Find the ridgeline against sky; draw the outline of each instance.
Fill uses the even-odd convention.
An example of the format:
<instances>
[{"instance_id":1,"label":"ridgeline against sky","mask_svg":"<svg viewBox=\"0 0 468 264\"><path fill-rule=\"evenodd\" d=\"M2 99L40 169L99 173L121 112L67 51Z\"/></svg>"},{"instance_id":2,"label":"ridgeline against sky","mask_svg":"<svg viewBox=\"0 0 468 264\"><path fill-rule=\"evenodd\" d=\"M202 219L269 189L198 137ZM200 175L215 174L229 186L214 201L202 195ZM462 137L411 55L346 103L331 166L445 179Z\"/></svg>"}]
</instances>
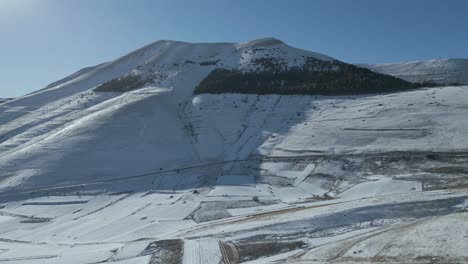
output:
<instances>
[{"instance_id":1,"label":"ridgeline against sky","mask_svg":"<svg viewBox=\"0 0 468 264\"><path fill-rule=\"evenodd\" d=\"M156 40L167 39L195 42L236 42L269 36L280 39L292 46L329 55L346 62L357 63L376 63L447 58L468 57L466 26L468 25L468 2L463 0L435 1L414 0L380 1L365 0L351 1L308 1L304 0L290 1L245 0L233 1L203 0L199 1L101 0L64 1L58 0L0 0L0 31L2 38L0 45L0 65L1 79L0 97L15 97L41 88L52 82L81 68L111 60Z\"/></svg>"}]
</instances>

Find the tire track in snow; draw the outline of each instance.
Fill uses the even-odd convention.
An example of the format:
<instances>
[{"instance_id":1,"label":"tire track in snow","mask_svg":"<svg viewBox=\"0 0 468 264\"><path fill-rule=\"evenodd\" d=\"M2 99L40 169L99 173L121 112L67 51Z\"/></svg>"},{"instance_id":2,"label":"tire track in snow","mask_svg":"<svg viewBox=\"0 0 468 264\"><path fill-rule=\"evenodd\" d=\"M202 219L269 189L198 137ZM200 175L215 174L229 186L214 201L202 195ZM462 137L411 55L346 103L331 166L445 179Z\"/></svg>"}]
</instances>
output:
<instances>
[{"instance_id":1,"label":"tire track in snow","mask_svg":"<svg viewBox=\"0 0 468 264\"><path fill-rule=\"evenodd\" d=\"M109 203L103 206L85 214L77 217L72 220L77 220L79 219L95 213L105 209L127 198L132 195L133 195L133 193L129 193L121 197L116 200Z\"/></svg>"},{"instance_id":2,"label":"tire track in snow","mask_svg":"<svg viewBox=\"0 0 468 264\"><path fill-rule=\"evenodd\" d=\"M224 242L223 241L219 241L219 247L221 251L222 255L222 259L224 263L225 264L235 264L239 263L240 259L237 250L233 244Z\"/></svg>"},{"instance_id":3,"label":"tire track in snow","mask_svg":"<svg viewBox=\"0 0 468 264\"><path fill-rule=\"evenodd\" d=\"M217 264L222 261L223 255L219 246L218 240L214 239L198 239L194 240L184 240L184 251L183 264Z\"/></svg>"}]
</instances>

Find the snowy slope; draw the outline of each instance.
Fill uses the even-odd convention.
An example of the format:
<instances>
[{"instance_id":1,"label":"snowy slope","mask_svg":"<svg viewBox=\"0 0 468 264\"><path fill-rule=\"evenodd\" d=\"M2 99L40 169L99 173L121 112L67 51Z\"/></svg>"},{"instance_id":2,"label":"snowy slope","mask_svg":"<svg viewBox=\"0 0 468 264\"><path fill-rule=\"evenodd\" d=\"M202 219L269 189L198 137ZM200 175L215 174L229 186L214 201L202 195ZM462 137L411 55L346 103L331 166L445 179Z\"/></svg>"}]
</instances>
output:
<instances>
[{"instance_id":1,"label":"snowy slope","mask_svg":"<svg viewBox=\"0 0 468 264\"><path fill-rule=\"evenodd\" d=\"M446 87L388 95L341 97L226 95L197 95L187 102L180 102L174 91L153 88L126 93L85 110L72 109L71 113L33 127L3 142L0 158L4 177L10 177L6 187L11 188L12 183L27 186L50 186L130 175L207 163L248 158L252 156L304 156L316 154L334 154L393 151L462 151L467 150L466 123L453 121L468 118L464 105L467 94L465 87ZM29 181L27 175L33 176Z\"/></svg>"},{"instance_id":2,"label":"snowy slope","mask_svg":"<svg viewBox=\"0 0 468 264\"><path fill-rule=\"evenodd\" d=\"M0 160L4 169L1 176L10 179L4 186L16 185L34 174L38 181L24 183L30 186L56 184L65 182L74 183L76 177L81 181L86 181L90 178L99 178L146 172L161 168L174 167L182 163L188 165L208 161L225 159L220 152L223 146L214 144L196 147L192 145L197 139L188 132L191 125L182 108L190 103L193 89L215 66L202 64L207 61L215 61L223 67L251 70L251 61L267 53L279 59L284 59L293 66L304 61L305 56L311 56L323 60L332 60L326 56L292 48L275 39L262 39L244 43L195 44L171 41L159 41L140 49L114 61L82 70L41 90L13 100L1 106L0 149ZM97 85L130 73L143 77L152 75L153 81L144 88L127 93L100 93L92 91ZM70 167L76 167L75 176L66 175ZM22 168L17 168L18 161L22 163ZM111 163L118 166L102 166ZM47 175L47 179L42 179L41 175ZM173 149L169 151L163 145ZM89 161L98 162L92 165Z\"/></svg>"},{"instance_id":3,"label":"snowy slope","mask_svg":"<svg viewBox=\"0 0 468 264\"><path fill-rule=\"evenodd\" d=\"M193 89L216 67L252 71L259 67L254 60L270 56L280 59L290 67L301 65L306 57L329 61L331 57L289 47L280 41L268 38L242 43L196 44L172 41L158 41L114 61L81 70L38 91L0 105L0 261L8 263L139 263L267 263L275 261L281 263L361 263L372 262L407 263L409 259L416 263L438 260L450 263L467 262L466 247L468 166L467 106L468 90L466 86L422 89L390 94L373 94L354 96L306 96L235 94L193 94ZM94 89L105 82L131 75L150 80L137 89L126 92L98 92ZM417 256L411 253L417 247Z\"/></svg>"},{"instance_id":4,"label":"snowy slope","mask_svg":"<svg viewBox=\"0 0 468 264\"><path fill-rule=\"evenodd\" d=\"M427 81L445 84L457 83L468 85L468 59L434 59L427 61L415 61L398 63L378 64L359 64L362 66L377 72L394 76L413 82L423 82Z\"/></svg>"}]
</instances>

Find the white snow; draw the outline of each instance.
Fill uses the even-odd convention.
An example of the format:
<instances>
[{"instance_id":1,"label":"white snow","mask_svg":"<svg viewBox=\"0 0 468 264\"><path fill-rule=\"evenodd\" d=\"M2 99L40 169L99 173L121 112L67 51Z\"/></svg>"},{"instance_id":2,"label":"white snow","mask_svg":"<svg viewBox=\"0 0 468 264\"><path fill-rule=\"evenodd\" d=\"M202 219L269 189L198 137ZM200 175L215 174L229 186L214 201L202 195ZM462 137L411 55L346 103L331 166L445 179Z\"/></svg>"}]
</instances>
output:
<instances>
[{"instance_id":1,"label":"white snow","mask_svg":"<svg viewBox=\"0 0 468 264\"><path fill-rule=\"evenodd\" d=\"M468 113L467 108L468 86L423 89L391 94L351 96L297 96L222 94L192 95L193 88L216 66L199 64L213 61L226 68L255 70L251 62L267 53L294 66L301 65L304 55L324 60L333 60L327 56L292 48L275 39L268 38L242 43L196 44L172 41L159 41L111 62L84 69L34 93L0 104L0 261L7 263L148 263L151 255L141 256L142 251L153 241L165 239L182 239L184 243L183 263L218 263L222 258L219 241L238 243L243 239L264 235L275 238L294 234L296 224L308 229L298 239L306 241L306 248L271 256L263 261L283 260L287 263L312 261L315 256L327 263L329 254L337 248L343 251L343 257L372 257L379 256L412 258L413 245L423 245L413 249L420 255L452 256L449 262L464 261L466 244L466 191L463 187L463 173L456 174L432 172L435 167L464 172L463 154L468 148ZM314 238L308 236L318 235L305 223L334 214L346 214L349 210L403 203L430 202L435 204L444 199L464 200L448 209L458 212L445 215L372 220L342 226ZM421 164L422 168L410 168L418 160L387 162L377 160L363 169L355 167L367 158L397 152L435 152L462 153L452 168L440 160ZM145 77L156 75L154 83L127 93L97 93L92 89L105 82L130 73ZM437 65L450 72L449 77L438 73L436 80L455 80L455 61L438 61L419 71L402 70L420 78L431 75ZM426 191L424 174L443 183L455 177L460 183L457 189ZM202 208L216 217L200 224L193 214ZM385 242L393 246L380 252Z\"/></svg>"},{"instance_id":2,"label":"white snow","mask_svg":"<svg viewBox=\"0 0 468 264\"><path fill-rule=\"evenodd\" d=\"M218 243L218 240L212 239L198 239L196 240L185 240L184 245L184 255L183 264L195 264L216 263L220 263L221 259L221 254Z\"/></svg>"},{"instance_id":3,"label":"white snow","mask_svg":"<svg viewBox=\"0 0 468 264\"><path fill-rule=\"evenodd\" d=\"M341 194L340 193L340 197L347 199L355 199L365 197L372 197L384 195L403 193L414 191L422 191L422 184L419 182L400 180L395 180L387 178L383 178L378 180L374 181L365 182L361 184L354 186Z\"/></svg>"}]
</instances>

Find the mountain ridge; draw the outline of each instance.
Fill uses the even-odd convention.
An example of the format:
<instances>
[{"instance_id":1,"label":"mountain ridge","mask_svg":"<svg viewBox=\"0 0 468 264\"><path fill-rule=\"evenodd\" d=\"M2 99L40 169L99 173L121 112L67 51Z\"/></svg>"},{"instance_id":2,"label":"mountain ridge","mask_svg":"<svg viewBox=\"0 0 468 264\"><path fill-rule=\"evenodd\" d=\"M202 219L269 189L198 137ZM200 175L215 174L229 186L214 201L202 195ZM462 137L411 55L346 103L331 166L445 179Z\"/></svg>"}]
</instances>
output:
<instances>
[{"instance_id":1,"label":"mountain ridge","mask_svg":"<svg viewBox=\"0 0 468 264\"><path fill-rule=\"evenodd\" d=\"M455 83L466 85L468 84L468 59L460 58L449 58L447 59L434 59L423 61L410 61L395 63L373 64L357 64L357 65L368 68L371 70L401 78L413 82L422 82L427 81L442 84L457 84Z\"/></svg>"}]
</instances>

